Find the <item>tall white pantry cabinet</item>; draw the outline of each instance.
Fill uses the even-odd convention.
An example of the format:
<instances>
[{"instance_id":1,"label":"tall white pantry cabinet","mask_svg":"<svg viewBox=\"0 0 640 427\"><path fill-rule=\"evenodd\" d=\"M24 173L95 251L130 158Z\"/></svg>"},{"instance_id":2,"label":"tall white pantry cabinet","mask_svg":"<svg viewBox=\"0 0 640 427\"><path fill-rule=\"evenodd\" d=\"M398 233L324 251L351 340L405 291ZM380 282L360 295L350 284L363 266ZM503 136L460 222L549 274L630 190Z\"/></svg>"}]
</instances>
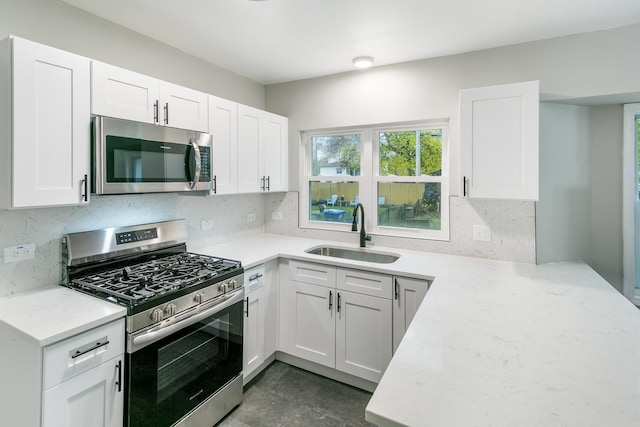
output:
<instances>
[{"instance_id":1,"label":"tall white pantry cabinet","mask_svg":"<svg viewBox=\"0 0 640 427\"><path fill-rule=\"evenodd\" d=\"M12 36L0 42L0 133L0 208L6 209L85 204L89 202L90 150L90 59L16 37Z\"/></svg>"}]
</instances>

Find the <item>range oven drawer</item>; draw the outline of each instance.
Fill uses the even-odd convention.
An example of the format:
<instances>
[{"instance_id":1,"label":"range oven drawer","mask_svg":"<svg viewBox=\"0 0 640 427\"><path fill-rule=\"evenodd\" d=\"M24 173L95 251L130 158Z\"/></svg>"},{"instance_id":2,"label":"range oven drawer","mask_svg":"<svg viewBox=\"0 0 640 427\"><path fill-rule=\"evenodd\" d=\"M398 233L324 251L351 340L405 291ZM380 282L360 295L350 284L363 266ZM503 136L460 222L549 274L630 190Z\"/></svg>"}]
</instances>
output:
<instances>
[{"instance_id":1,"label":"range oven drawer","mask_svg":"<svg viewBox=\"0 0 640 427\"><path fill-rule=\"evenodd\" d=\"M125 323L123 318L98 327L44 348L44 367L43 389L46 390L101 364L124 353L125 329Z\"/></svg>"}]
</instances>

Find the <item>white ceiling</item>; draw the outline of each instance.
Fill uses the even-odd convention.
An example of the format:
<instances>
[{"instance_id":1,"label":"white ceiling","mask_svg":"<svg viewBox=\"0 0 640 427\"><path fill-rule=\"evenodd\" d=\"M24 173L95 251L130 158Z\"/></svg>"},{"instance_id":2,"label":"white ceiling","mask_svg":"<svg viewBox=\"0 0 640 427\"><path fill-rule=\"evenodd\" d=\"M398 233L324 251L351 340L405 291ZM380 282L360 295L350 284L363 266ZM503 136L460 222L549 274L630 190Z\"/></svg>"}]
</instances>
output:
<instances>
[{"instance_id":1,"label":"white ceiling","mask_svg":"<svg viewBox=\"0 0 640 427\"><path fill-rule=\"evenodd\" d=\"M200 58L211 63L264 84L284 82L353 70L352 57L365 55L374 56L376 66L466 52L572 34L612 28L640 23L640 0L291 0L270 0L262 1L240 0L62 0L70 4Z\"/></svg>"}]
</instances>

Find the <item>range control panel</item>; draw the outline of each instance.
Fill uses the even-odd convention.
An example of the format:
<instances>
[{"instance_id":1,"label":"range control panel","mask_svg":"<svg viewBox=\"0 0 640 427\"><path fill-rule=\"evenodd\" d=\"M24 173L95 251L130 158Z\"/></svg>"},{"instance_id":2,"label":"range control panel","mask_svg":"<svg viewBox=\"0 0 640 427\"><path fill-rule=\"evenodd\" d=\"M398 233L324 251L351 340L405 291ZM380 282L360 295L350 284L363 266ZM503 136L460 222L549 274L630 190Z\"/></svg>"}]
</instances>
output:
<instances>
[{"instance_id":1,"label":"range control panel","mask_svg":"<svg viewBox=\"0 0 640 427\"><path fill-rule=\"evenodd\" d=\"M115 234L116 240L116 244L119 245L129 243L155 239L159 236L156 228L150 228L148 229L140 230L128 232L117 233Z\"/></svg>"}]
</instances>

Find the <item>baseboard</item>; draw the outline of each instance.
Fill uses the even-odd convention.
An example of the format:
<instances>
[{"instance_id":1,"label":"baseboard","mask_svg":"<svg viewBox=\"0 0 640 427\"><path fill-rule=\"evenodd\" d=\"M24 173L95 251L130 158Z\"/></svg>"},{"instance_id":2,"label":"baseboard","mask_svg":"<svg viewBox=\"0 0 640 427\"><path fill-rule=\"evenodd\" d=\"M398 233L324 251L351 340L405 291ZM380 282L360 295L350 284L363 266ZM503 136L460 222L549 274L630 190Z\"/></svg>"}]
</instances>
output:
<instances>
[{"instance_id":1,"label":"baseboard","mask_svg":"<svg viewBox=\"0 0 640 427\"><path fill-rule=\"evenodd\" d=\"M345 384L371 392L373 392L378 384L349 374L338 371L335 369L331 368L281 352L277 351L275 355L275 359L296 367L300 368Z\"/></svg>"}]
</instances>

